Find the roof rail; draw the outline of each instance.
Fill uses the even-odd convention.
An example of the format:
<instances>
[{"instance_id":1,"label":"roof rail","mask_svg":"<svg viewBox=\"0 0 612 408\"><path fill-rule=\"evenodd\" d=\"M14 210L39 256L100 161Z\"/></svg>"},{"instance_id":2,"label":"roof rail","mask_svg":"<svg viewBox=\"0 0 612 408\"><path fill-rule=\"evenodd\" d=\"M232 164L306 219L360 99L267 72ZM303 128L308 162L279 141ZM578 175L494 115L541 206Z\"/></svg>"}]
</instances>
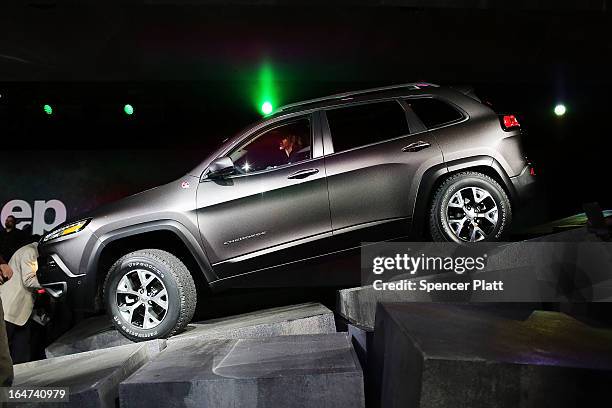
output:
<instances>
[{"instance_id":1,"label":"roof rail","mask_svg":"<svg viewBox=\"0 0 612 408\"><path fill-rule=\"evenodd\" d=\"M338 99L341 99L353 96L384 91L389 90L405 88L409 88L412 90L417 90L426 87L439 87L439 85L425 82L417 82L415 83L408 83L368 89L341 93L319 98L289 104L282 106L275 111L278 112L305 105Z\"/></svg>"}]
</instances>

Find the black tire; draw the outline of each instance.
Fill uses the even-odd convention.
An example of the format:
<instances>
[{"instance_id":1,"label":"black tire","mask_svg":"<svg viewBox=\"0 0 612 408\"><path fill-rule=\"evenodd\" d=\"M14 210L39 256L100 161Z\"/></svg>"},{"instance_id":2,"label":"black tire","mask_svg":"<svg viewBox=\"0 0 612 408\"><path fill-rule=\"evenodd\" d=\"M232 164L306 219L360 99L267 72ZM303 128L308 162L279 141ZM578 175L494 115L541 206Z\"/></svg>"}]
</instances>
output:
<instances>
[{"instance_id":1,"label":"black tire","mask_svg":"<svg viewBox=\"0 0 612 408\"><path fill-rule=\"evenodd\" d=\"M118 331L126 337L134 341L142 341L159 338L167 338L184 329L193 317L196 308L197 298L195 283L189 271L180 260L168 252L156 249L144 249L127 254L118 260L110 269L104 284L104 300L107 312ZM165 288L167 295L165 297L166 311L154 316L160 318L159 323L149 319L149 324L156 324L155 327L144 328L146 314L150 309L145 303L162 311L165 310L151 298L145 298L130 294L118 294L118 285L127 274L133 283L134 275L139 276L137 270L142 272L144 277L153 281L144 287L153 294ZM120 311L119 301L124 305L132 306L139 302L141 306L135 306L133 314L135 320L130 323ZM138 318L142 313L142 322L139 326ZM127 303L133 300L135 303ZM152 299L147 301L142 299Z\"/></svg>"},{"instance_id":2,"label":"black tire","mask_svg":"<svg viewBox=\"0 0 612 408\"><path fill-rule=\"evenodd\" d=\"M478 172L467 171L452 175L441 184L436 191L431 202L429 214L430 218L429 229L432 240L439 242L457 242L462 243L467 241L458 237L451 229L448 222L448 218L445 213L449 202L455 193L467 187L475 187L484 190L489 193L497 206L498 211L497 218L497 224L493 227L487 225L490 229L490 233L481 241L497 241L501 239L507 231L510 225L512 217L512 210L510 201L506 193L497 181L490 177Z\"/></svg>"}]
</instances>

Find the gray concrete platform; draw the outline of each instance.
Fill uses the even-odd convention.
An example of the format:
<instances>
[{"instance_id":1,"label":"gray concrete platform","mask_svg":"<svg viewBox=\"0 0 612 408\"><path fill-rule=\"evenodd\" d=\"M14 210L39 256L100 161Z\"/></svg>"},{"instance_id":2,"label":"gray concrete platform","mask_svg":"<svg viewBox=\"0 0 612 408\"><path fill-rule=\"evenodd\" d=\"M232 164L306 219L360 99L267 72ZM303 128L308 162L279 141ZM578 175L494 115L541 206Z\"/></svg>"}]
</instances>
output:
<instances>
[{"instance_id":1,"label":"gray concrete platform","mask_svg":"<svg viewBox=\"0 0 612 408\"><path fill-rule=\"evenodd\" d=\"M118 399L118 384L124 380L157 355L167 346L165 340L154 340L146 342L115 347L76 354L16 365L14 367L14 381L13 386L24 387L69 387L69 402L63 403L45 403L40 406L50 407L76 407L80 408L95 407L114 408ZM17 407L39 406L34 404L17 403Z\"/></svg>"},{"instance_id":2,"label":"gray concrete platform","mask_svg":"<svg viewBox=\"0 0 612 408\"><path fill-rule=\"evenodd\" d=\"M377 291L371 286L358 287L339 290L337 296L336 312L352 324L366 329L373 330L375 323L376 309L378 304L382 302L386 303L403 302L423 302L432 301L432 297L424 292L390 291Z\"/></svg>"},{"instance_id":3,"label":"gray concrete platform","mask_svg":"<svg viewBox=\"0 0 612 408\"><path fill-rule=\"evenodd\" d=\"M169 342L178 341L195 337L203 339L222 338L243 338L269 336L328 333L336 332L334 317L332 311L318 303L308 303L304 304L279 307L229 317L188 324L187 330L169 339ZM133 343L117 332L106 315L83 321L46 348L46 357L54 357Z\"/></svg>"},{"instance_id":4,"label":"gray concrete platform","mask_svg":"<svg viewBox=\"0 0 612 408\"><path fill-rule=\"evenodd\" d=\"M380 304L377 311L373 345L368 350L368 376L372 379L369 407L500 407L567 407L598 406L609 398L609 385L612 381L612 330L594 329L562 313L537 311L527 315L519 313L504 314L489 307L484 308L478 305L439 304L429 303L404 303L400 304Z\"/></svg>"},{"instance_id":5,"label":"gray concrete platform","mask_svg":"<svg viewBox=\"0 0 612 408\"><path fill-rule=\"evenodd\" d=\"M336 333L336 328L333 312L326 307L318 303L308 303L296 305L279 307L233 316L209 320L189 325L186 331L169 339L170 342L196 338L201 339L217 339L265 337L292 335Z\"/></svg>"},{"instance_id":6,"label":"gray concrete platform","mask_svg":"<svg viewBox=\"0 0 612 408\"><path fill-rule=\"evenodd\" d=\"M79 323L46 348L45 353L47 358L51 358L69 355L78 353L124 345L135 344L117 332L107 315L87 319Z\"/></svg>"},{"instance_id":7,"label":"gray concrete platform","mask_svg":"<svg viewBox=\"0 0 612 408\"><path fill-rule=\"evenodd\" d=\"M424 279L430 282L469 282L473 280L498 281L503 282L504 290L486 291L467 290L463 291L429 292L418 290L376 290L363 279L364 286L340 290L337 296L336 311L351 323L370 329L374 327L376 307L378 303L405 302L527 302L535 304L545 302L571 302L612 301L612 243L602 241L583 227L526 241L504 244L482 243L483 251L487 256L486 269L458 275L453 272L411 275L393 275L394 280L406 279L415 283L417 287L420 280ZM429 254L442 255L442 249L432 244ZM427 249L428 243L416 243L414 247ZM449 244L446 255L452 255L453 245Z\"/></svg>"},{"instance_id":8,"label":"gray concrete platform","mask_svg":"<svg viewBox=\"0 0 612 408\"><path fill-rule=\"evenodd\" d=\"M330 408L364 407L363 375L355 353L346 334L336 333L243 339L215 339L203 342L196 338L170 343L165 350L120 385L120 406L133 408L154 406L162 400L165 407L209 407L222 408L257 407Z\"/></svg>"},{"instance_id":9,"label":"gray concrete platform","mask_svg":"<svg viewBox=\"0 0 612 408\"><path fill-rule=\"evenodd\" d=\"M337 294L337 301L336 312L344 318L351 324L370 330L374 329L377 305L381 303L450 302L489 302L493 308L498 308L500 304L505 303L508 309L532 310L541 306L542 302L532 301L538 299L541 293L553 287L546 282L535 282L529 275L533 273L528 269L520 268L516 270L490 271L457 277L454 272L432 276L422 276L414 278L408 280L417 282L425 278L429 282L455 282L459 281L468 282L473 279L502 280L506 283L510 281L520 284L520 282L532 282L526 285L521 295L526 299L521 301L514 299L514 293L502 292L484 292L462 291L439 293L429 293L420 290L412 291L394 291L388 290L384 291L376 290L371 286L364 286L339 290ZM520 277L526 277L522 281Z\"/></svg>"}]
</instances>

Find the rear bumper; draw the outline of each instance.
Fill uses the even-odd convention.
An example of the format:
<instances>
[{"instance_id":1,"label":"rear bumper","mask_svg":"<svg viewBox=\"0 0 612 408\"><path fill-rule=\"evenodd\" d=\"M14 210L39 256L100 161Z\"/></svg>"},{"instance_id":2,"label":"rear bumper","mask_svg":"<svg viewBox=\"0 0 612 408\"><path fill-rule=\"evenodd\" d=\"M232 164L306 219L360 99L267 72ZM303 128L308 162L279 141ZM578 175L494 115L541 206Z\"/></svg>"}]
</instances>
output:
<instances>
[{"instance_id":1,"label":"rear bumper","mask_svg":"<svg viewBox=\"0 0 612 408\"><path fill-rule=\"evenodd\" d=\"M523 203L535 197L537 190L537 180L535 175L533 171L533 167L530 163L524 167L519 175L510 178L511 183L513 188L515 192L515 198L518 203Z\"/></svg>"}]
</instances>

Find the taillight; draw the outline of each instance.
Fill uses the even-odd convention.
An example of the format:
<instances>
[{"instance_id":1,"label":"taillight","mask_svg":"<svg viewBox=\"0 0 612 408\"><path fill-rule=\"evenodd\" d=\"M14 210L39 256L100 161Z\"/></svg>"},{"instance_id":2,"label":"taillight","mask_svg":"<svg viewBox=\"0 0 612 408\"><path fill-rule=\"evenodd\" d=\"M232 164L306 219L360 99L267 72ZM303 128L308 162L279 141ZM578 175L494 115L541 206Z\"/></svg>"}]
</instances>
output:
<instances>
[{"instance_id":1,"label":"taillight","mask_svg":"<svg viewBox=\"0 0 612 408\"><path fill-rule=\"evenodd\" d=\"M503 115L502 118L502 126L504 130L509 130L511 129L520 127L520 124L515 115Z\"/></svg>"},{"instance_id":2,"label":"taillight","mask_svg":"<svg viewBox=\"0 0 612 408\"><path fill-rule=\"evenodd\" d=\"M36 292L39 294L45 294L46 292L47 291L43 288L39 289Z\"/></svg>"}]
</instances>

